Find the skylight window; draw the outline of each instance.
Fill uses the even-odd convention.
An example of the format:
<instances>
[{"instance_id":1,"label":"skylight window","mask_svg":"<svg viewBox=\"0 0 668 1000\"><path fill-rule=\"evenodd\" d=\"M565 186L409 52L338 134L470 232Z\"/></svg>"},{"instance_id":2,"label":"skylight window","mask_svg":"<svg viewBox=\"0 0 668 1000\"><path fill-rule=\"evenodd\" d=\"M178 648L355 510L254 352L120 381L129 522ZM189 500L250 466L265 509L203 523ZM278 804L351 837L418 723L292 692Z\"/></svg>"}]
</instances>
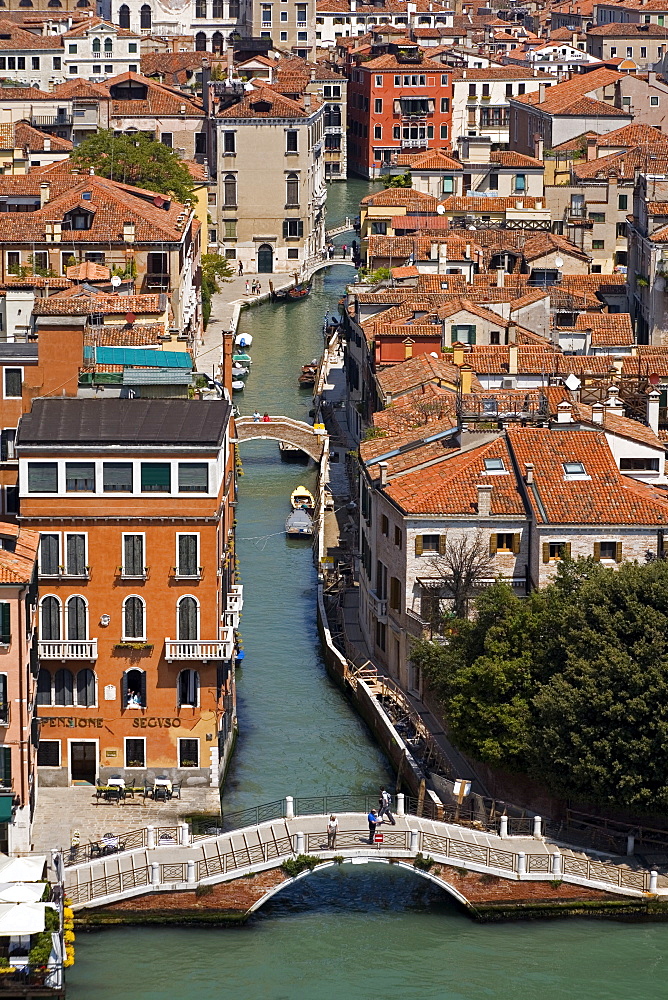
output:
<instances>
[{"instance_id":1,"label":"skylight window","mask_svg":"<svg viewBox=\"0 0 668 1000\"><path fill-rule=\"evenodd\" d=\"M499 458L486 458L484 460L485 472L489 474L497 474L506 472L503 459Z\"/></svg>"},{"instance_id":2,"label":"skylight window","mask_svg":"<svg viewBox=\"0 0 668 1000\"><path fill-rule=\"evenodd\" d=\"M563 463L564 472L566 480L589 479L591 477L587 474L584 463L577 461Z\"/></svg>"}]
</instances>

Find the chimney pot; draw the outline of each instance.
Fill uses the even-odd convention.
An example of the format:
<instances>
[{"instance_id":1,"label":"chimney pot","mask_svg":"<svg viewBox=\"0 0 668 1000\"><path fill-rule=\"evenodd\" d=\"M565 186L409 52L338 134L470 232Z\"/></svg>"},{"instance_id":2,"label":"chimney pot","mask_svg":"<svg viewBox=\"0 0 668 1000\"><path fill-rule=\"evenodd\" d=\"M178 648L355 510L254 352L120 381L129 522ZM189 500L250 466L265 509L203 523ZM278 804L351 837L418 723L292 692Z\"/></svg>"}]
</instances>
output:
<instances>
[{"instance_id":1,"label":"chimney pot","mask_svg":"<svg viewBox=\"0 0 668 1000\"><path fill-rule=\"evenodd\" d=\"M660 394L656 389L652 389L647 397L647 423L656 436L658 435L659 425Z\"/></svg>"},{"instance_id":2,"label":"chimney pot","mask_svg":"<svg viewBox=\"0 0 668 1000\"><path fill-rule=\"evenodd\" d=\"M602 403L595 403L592 407L592 421L599 424L603 424L604 420L605 409Z\"/></svg>"},{"instance_id":3,"label":"chimney pot","mask_svg":"<svg viewBox=\"0 0 668 1000\"><path fill-rule=\"evenodd\" d=\"M533 484L534 480L534 464L529 462L525 463L525 481L527 485Z\"/></svg>"},{"instance_id":4,"label":"chimney pot","mask_svg":"<svg viewBox=\"0 0 668 1000\"><path fill-rule=\"evenodd\" d=\"M518 349L517 345L509 343L508 356L509 356L508 367L508 371L510 375L516 375L518 371ZM510 329L509 331L509 338L510 336Z\"/></svg>"},{"instance_id":5,"label":"chimney pot","mask_svg":"<svg viewBox=\"0 0 668 1000\"><path fill-rule=\"evenodd\" d=\"M379 485L382 489L387 486L388 476L387 478L388 465L387 461L378 463L379 473Z\"/></svg>"},{"instance_id":6,"label":"chimney pot","mask_svg":"<svg viewBox=\"0 0 668 1000\"><path fill-rule=\"evenodd\" d=\"M572 405L569 401L564 401L557 406L557 421L559 424L572 423Z\"/></svg>"}]
</instances>

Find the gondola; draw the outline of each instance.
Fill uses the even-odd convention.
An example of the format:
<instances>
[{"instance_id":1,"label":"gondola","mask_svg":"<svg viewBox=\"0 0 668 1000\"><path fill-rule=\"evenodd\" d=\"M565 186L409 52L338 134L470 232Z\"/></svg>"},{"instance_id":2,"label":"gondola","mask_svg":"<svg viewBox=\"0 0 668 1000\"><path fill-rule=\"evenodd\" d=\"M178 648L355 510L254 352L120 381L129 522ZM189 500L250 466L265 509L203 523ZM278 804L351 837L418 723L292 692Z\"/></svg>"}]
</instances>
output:
<instances>
[{"instance_id":1,"label":"gondola","mask_svg":"<svg viewBox=\"0 0 668 1000\"><path fill-rule=\"evenodd\" d=\"M311 291L312 287L311 283L305 284L299 284L292 288L274 290L270 282L271 290L272 300L279 302L295 302L307 298Z\"/></svg>"}]
</instances>

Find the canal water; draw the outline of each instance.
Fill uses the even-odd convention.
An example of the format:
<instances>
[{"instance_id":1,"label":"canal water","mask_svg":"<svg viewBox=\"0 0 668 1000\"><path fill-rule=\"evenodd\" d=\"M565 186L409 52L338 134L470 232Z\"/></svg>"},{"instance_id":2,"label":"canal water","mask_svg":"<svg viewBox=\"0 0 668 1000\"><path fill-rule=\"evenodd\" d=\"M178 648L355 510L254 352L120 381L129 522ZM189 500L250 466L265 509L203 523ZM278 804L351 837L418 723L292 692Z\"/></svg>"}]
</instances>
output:
<instances>
[{"instance_id":1,"label":"canal water","mask_svg":"<svg viewBox=\"0 0 668 1000\"><path fill-rule=\"evenodd\" d=\"M77 938L76 965L68 971L69 1000L189 1000L213 997L229 1000L364 1000L380 991L411 1000L494 1000L514 996L540 996L541 1000L651 1000L668 994L668 928L664 925L574 921L476 926L433 885L407 872L379 864L331 869L312 875L272 899L246 927L227 930L121 929ZM390 774L386 761L360 721L325 674L315 623L315 574L308 542L286 540L283 529L291 491L298 485L314 486L316 468L281 463L276 443L248 442L241 447L244 475L240 480L237 535L245 602L241 626L246 659L238 675L238 702L241 733L227 782L223 805L228 812L291 795L374 791ZM321 352L323 317L334 310L352 271L339 265L318 274L309 300L291 305L267 305L242 313L240 330L253 334L253 366L244 394L236 398L243 414L257 410L307 419L311 403L310 394L296 387L300 367ZM359 200L370 188L362 181L330 186L328 226L356 213Z\"/></svg>"}]
</instances>

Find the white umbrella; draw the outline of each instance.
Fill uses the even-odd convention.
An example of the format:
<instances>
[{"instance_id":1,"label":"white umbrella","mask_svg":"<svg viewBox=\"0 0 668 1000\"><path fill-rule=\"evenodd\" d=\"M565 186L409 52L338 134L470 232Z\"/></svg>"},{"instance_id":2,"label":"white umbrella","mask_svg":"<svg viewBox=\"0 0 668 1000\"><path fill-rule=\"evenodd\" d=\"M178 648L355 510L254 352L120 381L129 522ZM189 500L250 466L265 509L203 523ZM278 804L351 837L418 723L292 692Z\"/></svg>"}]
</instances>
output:
<instances>
[{"instance_id":1,"label":"white umbrella","mask_svg":"<svg viewBox=\"0 0 668 1000\"><path fill-rule=\"evenodd\" d=\"M45 903L0 903L0 937L11 937L34 934L45 930Z\"/></svg>"},{"instance_id":2,"label":"white umbrella","mask_svg":"<svg viewBox=\"0 0 668 1000\"><path fill-rule=\"evenodd\" d=\"M31 883L14 883L0 884L0 903L35 903L41 901L44 890L44 883L38 882Z\"/></svg>"},{"instance_id":3,"label":"white umbrella","mask_svg":"<svg viewBox=\"0 0 668 1000\"><path fill-rule=\"evenodd\" d=\"M46 855L32 855L30 856L13 858L5 857L0 859L0 882L6 883L11 882L35 882L44 877Z\"/></svg>"}]
</instances>

